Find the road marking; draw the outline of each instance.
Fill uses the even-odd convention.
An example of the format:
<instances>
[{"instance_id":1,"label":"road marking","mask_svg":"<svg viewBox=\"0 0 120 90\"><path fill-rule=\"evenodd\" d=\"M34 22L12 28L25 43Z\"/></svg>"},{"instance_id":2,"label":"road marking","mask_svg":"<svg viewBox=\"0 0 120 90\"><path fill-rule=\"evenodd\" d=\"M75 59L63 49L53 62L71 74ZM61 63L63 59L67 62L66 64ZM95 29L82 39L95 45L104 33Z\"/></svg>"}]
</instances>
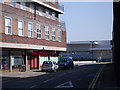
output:
<instances>
[{"instance_id":1,"label":"road marking","mask_svg":"<svg viewBox=\"0 0 120 90\"><path fill-rule=\"evenodd\" d=\"M67 81L69 82L66 82L57 86L53 87L56 88L73 88L74 87L71 81Z\"/></svg>"},{"instance_id":2,"label":"road marking","mask_svg":"<svg viewBox=\"0 0 120 90\"><path fill-rule=\"evenodd\" d=\"M103 69L105 66L104 64L104 66L100 68L98 72L96 74L93 80L90 84L88 88L88 90L92 90L91 89L93 90L98 79L100 75L103 70Z\"/></svg>"},{"instance_id":3,"label":"road marking","mask_svg":"<svg viewBox=\"0 0 120 90\"><path fill-rule=\"evenodd\" d=\"M29 88L33 88L37 86L38 85L34 85Z\"/></svg>"},{"instance_id":4,"label":"road marking","mask_svg":"<svg viewBox=\"0 0 120 90\"><path fill-rule=\"evenodd\" d=\"M29 90L30 88L34 88L38 85L34 85L30 87L25 89L25 90Z\"/></svg>"},{"instance_id":5,"label":"road marking","mask_svg":"<svg viewBox=\"0 0 120 90\"><path fill-rule=\"evenodd\" d=\"M56 78L51 78L47 80L42 83L46 83Z\"/></svg>"}]
</instances>

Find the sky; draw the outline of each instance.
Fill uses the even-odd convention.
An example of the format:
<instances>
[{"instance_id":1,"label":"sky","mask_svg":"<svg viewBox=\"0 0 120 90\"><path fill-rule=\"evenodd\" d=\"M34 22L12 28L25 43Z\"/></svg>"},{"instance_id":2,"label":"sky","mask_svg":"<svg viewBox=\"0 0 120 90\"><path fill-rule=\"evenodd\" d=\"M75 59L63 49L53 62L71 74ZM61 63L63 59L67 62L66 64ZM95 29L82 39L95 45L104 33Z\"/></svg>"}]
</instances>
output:
<instances>
[{"instance_id":1,"label":"sky","mask_svg":"<svg viewBox=\"0 0 120 90\"><path fill-rule=\"evenodd\" d=\"M112 16L113 11L112 9L113 7L112 2L61 2L59 3L64 5L65 12L63 13L65 14L60 15L60 20L62 20L66 22L67 39L67 42L74 41L84 41L105 40L111 40L112 38L112 32L113 14Z\"/></svg>"}]
</instances>

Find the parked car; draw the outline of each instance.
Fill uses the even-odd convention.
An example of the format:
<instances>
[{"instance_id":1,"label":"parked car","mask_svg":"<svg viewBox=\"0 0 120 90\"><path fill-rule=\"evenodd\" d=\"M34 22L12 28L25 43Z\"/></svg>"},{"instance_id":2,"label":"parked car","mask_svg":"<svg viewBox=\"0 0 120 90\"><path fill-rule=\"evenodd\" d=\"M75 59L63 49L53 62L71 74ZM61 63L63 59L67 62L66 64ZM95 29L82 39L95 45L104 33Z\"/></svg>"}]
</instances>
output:
<instances>
[{"instance_id":1,"label":"parked car","mask_svg":"<svg viewBox=\"0 0 120 90\"><path fill-rule=\"evenodd\" d=\"M57 72L59 67L59 66L56 62L52 61L44 61L41 68L41 71L52 71Z\"/></svg>"},{"instance_id":2,"label":"parked car","mask_svg":"<svg viewBox=\"0 0 120 90\"><path fill-rule=\"evenodd\" d=\"M61 61L58 61L59 68L67 69L71 69L69 68L73 69L74 67L73 61L72 57L63 57L59 60Z\"/></svg>"}]
</instances>

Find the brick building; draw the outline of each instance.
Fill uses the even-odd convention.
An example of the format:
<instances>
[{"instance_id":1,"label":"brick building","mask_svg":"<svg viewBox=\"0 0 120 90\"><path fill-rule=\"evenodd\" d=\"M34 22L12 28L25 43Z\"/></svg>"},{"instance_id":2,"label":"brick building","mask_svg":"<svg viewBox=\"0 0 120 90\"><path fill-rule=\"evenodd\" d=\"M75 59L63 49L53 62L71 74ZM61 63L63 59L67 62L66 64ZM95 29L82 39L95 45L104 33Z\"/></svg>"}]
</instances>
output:
<instances>
[{"instance_id":1,"label":"brick building","mask_svg":"<svg viewBox=\"0 0 120 90\"><path fill-rule=\"evenodd\" d=\"M25 64L26 66L26 70L36 69L40 69L40 67L45 60L49 60L53 61L53 60L57 62L59 57L59 52L64 51L66 51L66 34L65 23L63 22L59 22L59 14L63 14L64 12L64 6L60 6L58 1L52 0L50 3L49 0L44 0L44 2L41 0L29 0L29 2L12 2L9 0L3 0L0 4L0 46L2 49L1 51L2 55L0 58L1 62L1 66L2 70L6 69L11 71L16 70L18 70L19 66L20 65Z\"/></svg>"}]
</instances>

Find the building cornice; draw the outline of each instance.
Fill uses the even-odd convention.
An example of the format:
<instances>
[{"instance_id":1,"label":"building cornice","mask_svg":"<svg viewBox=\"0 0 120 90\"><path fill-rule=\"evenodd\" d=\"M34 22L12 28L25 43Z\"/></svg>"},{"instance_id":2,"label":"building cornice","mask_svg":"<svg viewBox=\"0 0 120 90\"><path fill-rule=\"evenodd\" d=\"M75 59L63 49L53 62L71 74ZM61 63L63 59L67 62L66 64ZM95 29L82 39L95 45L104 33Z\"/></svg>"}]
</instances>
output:
<instances>
[{"instance_id":1,"label":"building cornice","mask_svg":"<svg viewBox=\"0 0 120 90\"><path fill-rule=\"evenodd\" d=\"M30 49L37 50L49 50L62 51L66 51L66 48L62 47L46 46L39 45L27 44L14 43L10 43L0 42L0 47L3 48L11 48L24 49L28 49L32 50Z\"/></svg>"},{"instance_id":2,"label":"building cornice","mask_svg":"<svg viewBox=\"0 0 120 90\"><path fill-rule=\"evenodd\" d=\"M53 10L62 14L65 13L63 11L51 6L40 1L36 0L30 0L44 6Z\"/></svg>"}]
</instances>

